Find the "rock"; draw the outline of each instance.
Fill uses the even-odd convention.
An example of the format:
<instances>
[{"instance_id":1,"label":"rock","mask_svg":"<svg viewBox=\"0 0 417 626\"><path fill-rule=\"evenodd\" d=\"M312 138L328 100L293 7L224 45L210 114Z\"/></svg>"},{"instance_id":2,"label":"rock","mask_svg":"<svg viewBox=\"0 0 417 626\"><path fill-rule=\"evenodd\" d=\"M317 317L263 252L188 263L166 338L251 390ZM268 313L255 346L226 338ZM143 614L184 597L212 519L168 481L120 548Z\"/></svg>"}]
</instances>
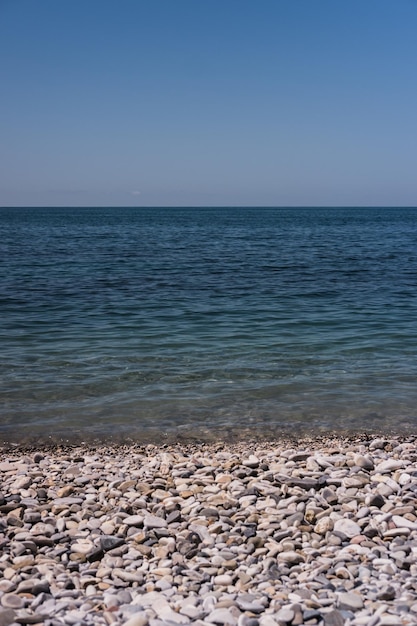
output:
<instances>
[{"instance_id":1,"label":"rock","mask_svg":"<svg viewBox=\"0 0 417 626\"><path fill-rule=\"evenodd\" d=\"M321 614L318 610L314 609L307 609L303 611L303 616L304 622L311 623L318 623L318 621L322 619L322 615ZM312 622L312 620L316 620L316 622Z\"/></svg>"},{"instance_id":2,"label":"rock","mask_svg":"<svg viewBox=\"0 0 417 626\"><path fill-rule=\"evenodd\" d=\"M281 608L274 616L274 617L278 622L279 623L290 624L292 621L294 617L294 612L292 609L286 608Z\"/></svg>"},{"instance_id":3,"label":"rock","mask_svg":"<svg viewBox=\"0 0 417 626\"><path fill-rule=\"evenodd\" d=\"M242 465L249 468L254 469L258 467L259 467L260 461L258 457L254 455L250 455L250 456L242 461Z\"/></svg>"},{"instance_id":4,"label":"rock","mask_svg":"<svg viewBox=\"0 0 417 626\"><path fill-rule=\"evenodd\" d=\"M384 531L383 530L383 534L384 538L391 538L410 535L411 531L409 527L400 527L396 528L388 529Z\"/></svg>"},{"instance_id":5,"label":"rock","mask_svg":"<svg viewBox=\"0 0 417 626\"><path fill-rule=\"evenodd\" d=\"M19 609L23 607L24 606L24 602L21 596L13 594L9 593L11 594L6 593L1 597L0 601L2 606L9 609Z\"/></svg>"},{"instance_id":6,"label":"rock","mask_svg":"<svg viewBox=\"0 0 417 626\"><path fill-rule=\"evenodd\" d=\"M71 483L70 485L66 485L63 487L57 490L57 497L60 498L64 498L71 495L74 491L74 487Z\"/></svg>"},{"instance_id":7,"label":"rock","mask_svg":"<svg viewBox=\"0 0 417 626\"><path fill-rule=\"evenodd\" d=\"M100 546L103 551L106 552L116 548L119 547L125 543L125 542L124 538L112 536L103 536L101 537L100 538Z\"/></svg>"},{"instance_id":8,"label":"rock","mask_svg":"<svg viewBox=\"0 0 417 626\"><path fill-rule=\"evenodd\" d=\"M219 519L219 511L216 509L212 507L207 507L202 509L198 514L204 517L213 518Z\"/></svg>"},{"instance_id":9,"label":"rock","mask_svg":"<svg viewBox=\"0 0 417 626\"><path fill-rule=\"evenodd\" d=\"M94 546L94 544L90 541L85 541L81 542L81 541L75 543L71 545L71 552L81 554L87 554L91 551Z\"/></svg>"},{"instance_id":10,"label":"rock","mask_svg":"<svg viewBox=\"0 0 417 626\"><path fill-rule=\"evenodd\" d=\"M357 466L369 471L372 471L374 468L374 463L372 459L368 456L365 456L358 454L354 456L354 462Z\"/></svg>"},{"instance_id":11,"label":"rock","mask_svg":"<svg viewBox=\"0 0 417 626\"><path fill-rule=\"evenodd\" d=\"M262 613L265 609L264 598L263 596L259 596L252 594L246 594L242 595L238 595L236 599L236 604L240 610L244 611L248 611L257 614Z\"/></svg>"},{"instance_id":12,"label":"rock","mask_svg":"<svg viewBox=\"0 0 417 626\"><path fill-rule=\"evenodd\" d=\"M379 592L377 596L378 600L386 601L390 601L394 600L396 596L396 592L394 587L391 585L389 585Z\"/></svg>"},{"instance_id":13,"label":"rock","mask_svg":"<svg viewBox=\"0 0 417 626\"><path fill-rule=\"evenodd\" d=\"M384 461L383 461L376 465L375 470L378 473L382 474L386 473L390 473L398 469L401 469L405 467L404 461L393 459L389 459Z\"/></svg>"},{"instance_id":14,"label":"rock","mask_svg":"<svg viewBox=\"0 0 417 626\"><path fill-rule=\"evenodd\" d=\"M357 593L353 592L340 592L336 594L338 599L337 604L339 609L344 610L356 611L363 608L363 600L361 596Z\"/></svg>"},{"instance_id":15,"label":"rock","mask_svg":"<svg viewBox=\"0 0 417 626\"><path fill-rule=\"evenodd\" d=\"M126 622L124 622L123 626L146 626L149 622L149 618L145 611L139 611L138 613L134 613Z\"/></svg>"},{"instance_id":16,"label":"rock","mask_svg":"<svg viewBox=\"0 0 417 626\"><path fill-rule=\"evenodd\" d=\"M132 515L125 518L124 517L123 523L129 526L141 527L143 525L144 521L144 516L140 515Z\"/></svg>"},{"instance_id":17,"label":"rock","mask_svg":"<svg viewBox=\"0 0 417 626\"><path fill-rule=\"evenodd\" d=\"M316 479L308 478L290 478L287 484L292 487L298 487L304 490L318 489L320 485L320 481Z\"/></svg>"},{"instance_id":18,"label":"rock","mask_svg":"<svg viewBox=\"0 0 417 626\"><path fill-rule=\"evenodd\" d=\"M46 615L39 614L20 611L16 617L16 621L20 624L37 624L41 623L46 620Z\"/></svg>"},{"instance_id":19,"label":"rock","mask_svg":"<svg viewBox=\"0 0 417 626\"><path fill-rule=\"evenodd\" d=\"M32 479L28 476L22 476L15 480L15 481L12 486L13 489L18 490L22 490L26 489L31 485L32 481Z\"/></svg>"},{"instance_id":20,"label":"rock","mask_svg":"<svg viewBox=\"0 0 417 626\"><path fill-rule=\"evenodd\" d=\"M152 602L152 610L156 613L158 617L165 622L170 622L174 624L184 624L189 623L189 619L186 615L175 612L169 605L165 598L162 594L156 598L154 602Z\"/></svg>"},{"instance_id":21,"label":"rock","mask_svg":"<svg viewBox=\"0 0 417 626\"><path fill-rule=\"evenodd\" d=\"M316 534L324 535L329 531L333 530L334 524L333 525L333 520L328 516L324 517L322 517L316 524L314 528L314 532L318 533Z\"/></svg>"},{"instance_id":22,"label":"rock","mask_svg":"<svg viewBox=\"0 0 417 626\"><path fill-rule=\"evenodd\" d=\"M214 585L225 586L231 585L233 582L233 578L232 576L227 574L222 574L224 575L219 575L214 577L213 581Z\"/></svg>"},{"instance_id":23,"label":"rock","mask_svg":"<svg viewBox=\"0 0 417 626\"><path fill-rule=\"evenodd\" d=\"M230 611L229 609L225 608L215 608L209 615L204 618L204 621L211 623L218 624L222 626L233 626L237 625L237 620Z\"/></svg>"},{"instance_id":24,"label":"rock","mask_svg":"<svg viewBox=\"0 0 417 626\"><path fill-rule=\"evenodd\" d=\"M375 438L369 445L369 449L372 450L380 450L384 449L387 443L388 442L384 439L380 438Z\"/></svg>"},{"instance_id":25,"label":"rock","mask_svg":"<svg viewBox=\"0 0 417 626\"><path fill-rule=\"evenodd\" d=\"M154 515L148 514L149 515L145 515L143 523L146 528L151 528L149 529L158 528L166 528L168 525L165 519Z\"/></svg>"},{"instance_id":26,"label":"rock","mask_svg":"<svg viewBox=\"0 0 417 626\"><path fill-rule=\"evenodd\" d=\"M83 498L79 497L73 497L69 496L67 497L58 497L53 500L53 505L58 507L61 506L65 507L69 507L73 505L79 504L79 505L83 503Z\"/></svg>"},{"instance_id":27,"label":"rock","mask_svg":"<svg viewBox=\"0 0 417 626\"><path fill-rule=\"evenodd\" d=\"M413 583L417 575L416 554L417 438L385 441L371 452L368 441L316 440L289 448L282 444L216 444L147 446L139 444L119 447L100 446L50 450L38 464L21 450L6 451L0 463L0 626L33 624L45 621L46 626L97 626L100 619L104 626L180 626L192 623L196 626L298 626L305 624L375 626L386 623L415 626L417 611ZM30 478L27 488L15 489L17 481Z\"/></svg>"},{"instance_id":28,"label":"rock","mask_svg":"<svg viewBox=\"0 0 417 626\"><path fill-rule=\"evenodd\" d=\"M33 595L37 595L43 593L49 593L50 589L50 583L45 579L30 578L21 581L18 585L16 592L19 594L23 594L28 593Z\"/></svg>"},{"instance_id":29,"label":"rock","mask_svg":"<svg viewBox=\"0 0 417 626\"><path fill-rule=\"evenodd\" d=\"M257 618L246 616L248 615L243 614L239 616L238 621L238 626L259 626L259 621Z\"/></svg>"},{"instance_id":30,"label":"rock","mask_svg":"<svg viewBox=\"0 0 417 626\"><path fill-rule=\"evenodd\" d=\"M286 551L282 552L277 555L278 560L284 561L285 563L293 565L303 562L305 560L304 556L299 553L289 550L291 551Z\"/></svg>"},{"instance_id":31,"label":"rock","mask_svg":"<svg viewBox=\"0 0 417 626\"><path fill-rule=\"evenodd\" d=\"M374 493L376 494L369 494L365 499L365 503L369 506L374 506L378 508L381 508L385 503L385 498L380 494L378 493Z\"/></svg>"},{"instance_id":32,"label":"rock","mask_svg":"<svg viewBox=\"0 0 417 626\"><path fill-rule=\"evenodd\" d=\"M384 613L379 615L379 621L377 622L378 626L398 626L403 623L404 623L399 616L386 613Z\"/></svg>"},{"instance_id":33,"label":"rock","mask_svg":"<svg viewBox=\"0 0 417 626\"><path fill-rule=\"evenodd\" d=\"M337 520L334 524L334 531L346 536L347 538L351 538L361 533L361 528L357 523L350 519L343 518Z\"/></svg>"},{"instance_id":34,"label":"rock","mask_svg":"<svg viewBox=\"0 0 417 626\"><path fill-rule=\"evenodd\" d=\"M406 518L402 516L397 515L393 515L392 520L395 525L397 528L402 527L408 528L413 530L417 530L417 522L413 522Z\"/></svg>"},{"instance_id":35,"label":"rock","mask_svg":"<svg viewBox=\"0 0 417 626\"><path fill-rule=\"evenodd\" d=\"M342 614L339 610L335 609L324 615L324 626L344 626L345 622L345 620Z\"/></svg>"},{"instance_id":36,"label":"rock","mask_svg":"<svg viewBox=\"0 0 417 626\"><path fill-rule=\"evenodd\" d=\"M15 621L16 613L13 609L5 608L0 608L0 626L9 626L9 624L11 624Z\"/></svg>"}]
</instances>

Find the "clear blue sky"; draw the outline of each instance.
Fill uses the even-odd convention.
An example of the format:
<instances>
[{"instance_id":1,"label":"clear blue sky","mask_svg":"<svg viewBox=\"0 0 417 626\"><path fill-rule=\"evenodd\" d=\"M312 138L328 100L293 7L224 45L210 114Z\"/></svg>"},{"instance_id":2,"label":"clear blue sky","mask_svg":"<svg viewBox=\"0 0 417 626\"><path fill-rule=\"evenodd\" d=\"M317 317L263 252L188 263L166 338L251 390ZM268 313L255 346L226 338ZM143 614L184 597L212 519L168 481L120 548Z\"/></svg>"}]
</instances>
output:
<instances>
[{"instance_id":1,"label":"clear blue sky","mask_svg":"<svg viewBox=\"0 0 417 626\"><path fill-rule=\"evenodd\" d=\"M0 206L168 205L417 205L417 0L0 0Z\"/></svg>"}]
</instances>

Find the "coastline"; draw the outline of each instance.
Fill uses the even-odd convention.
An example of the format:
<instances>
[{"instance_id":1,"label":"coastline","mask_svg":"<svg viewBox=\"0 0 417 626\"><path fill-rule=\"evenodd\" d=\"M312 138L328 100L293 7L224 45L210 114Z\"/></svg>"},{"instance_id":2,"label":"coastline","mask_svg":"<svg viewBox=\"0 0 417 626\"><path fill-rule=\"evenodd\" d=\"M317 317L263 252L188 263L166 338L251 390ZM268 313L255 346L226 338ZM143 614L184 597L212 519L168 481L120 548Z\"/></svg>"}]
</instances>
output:
<instances>
[{"instance_id":1,"label":"coastline","mask_svg":"<svg viewBox=\"0 0 417 626\"><path fill-rule=\"evenodd\" d=\"M417 623L417 438L408 436L332 435L267 441L141 444L61 444L3 449L0 459L1 497L0 545L2 549L0 591L0 620L2 625L43 623L47 626L90 624L142 626L180 624L248 626L313 625L387 625Z\"/></svg>"}]
</instances>

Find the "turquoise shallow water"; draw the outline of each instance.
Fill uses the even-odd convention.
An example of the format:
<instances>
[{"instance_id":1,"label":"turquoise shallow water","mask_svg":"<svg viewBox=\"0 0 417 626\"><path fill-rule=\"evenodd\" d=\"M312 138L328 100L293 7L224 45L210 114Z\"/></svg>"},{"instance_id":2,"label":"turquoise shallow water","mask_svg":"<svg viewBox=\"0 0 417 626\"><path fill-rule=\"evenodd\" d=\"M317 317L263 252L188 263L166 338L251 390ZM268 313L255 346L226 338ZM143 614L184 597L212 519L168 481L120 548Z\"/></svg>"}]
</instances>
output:
<instances>
[{"instance_id":1,"label":"turquoise shallow water","mask_svg":"<svg viewBox=\"0 0 417 626\"><path fill-rule=\"evenodd\" d=\"M417 420L417 210L397 208L318 208L300 209L240 208L198 209L73 208L0 209L0 348L0 437L7 440L43 437L131 436L135 438L261 434L333 430L414 430Z\"/></svg>"}]
</instances>

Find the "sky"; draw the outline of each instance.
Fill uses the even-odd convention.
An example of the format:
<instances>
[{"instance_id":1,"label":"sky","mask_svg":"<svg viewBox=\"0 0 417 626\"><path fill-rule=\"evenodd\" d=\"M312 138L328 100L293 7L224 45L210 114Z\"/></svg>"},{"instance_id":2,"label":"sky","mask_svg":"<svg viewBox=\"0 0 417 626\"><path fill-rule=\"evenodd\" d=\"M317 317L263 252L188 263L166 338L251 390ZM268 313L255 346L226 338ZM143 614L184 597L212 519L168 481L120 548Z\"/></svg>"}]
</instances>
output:
<instances>
[{"instance_id":1,"label":"sky","mask_svg":"<svg viewBox=\"0 0 417 626\"><path fill-rule=\"evenodd\" d=\"M417 0L0 0L0 206L417 206Z\"/></svg>"}]
</instances>

